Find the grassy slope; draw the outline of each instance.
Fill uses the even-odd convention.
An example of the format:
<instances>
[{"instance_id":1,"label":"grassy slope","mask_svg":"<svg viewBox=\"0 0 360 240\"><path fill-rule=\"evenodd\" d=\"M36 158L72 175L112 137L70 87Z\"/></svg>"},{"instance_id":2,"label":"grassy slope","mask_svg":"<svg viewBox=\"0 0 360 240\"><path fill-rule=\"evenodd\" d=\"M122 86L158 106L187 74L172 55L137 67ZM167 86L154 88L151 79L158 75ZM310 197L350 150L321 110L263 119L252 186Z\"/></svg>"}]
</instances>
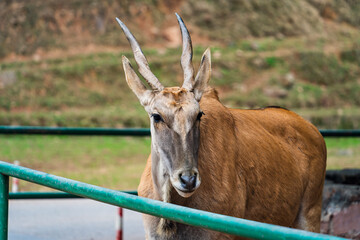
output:
<instances>
[{"instance_id":1,"label":"grassy slope","mask_svg":"<svg viewBox=\"0 0 360 240\"><path fill-rule=\"evenodd\" d=\"M360 101L357 96L360 91L360 61L357 47L360 36L359 32L352 32L346 37L340 36L336 39L325 39L321 37L312 39L294 38L279 40L272 38L265 38L254 40L243 40L230 47L212 47L213 59L213 68L211 84L220 91L220 97L225 105L232 107L249 108L277 105L307 113L305 116L321 128L359 128L360 114L358 108ZM126 84L121 64L121 55L131 56L131 52L121 52L105 53L100 52L53 59L46 59L38 61L6 62L0 64L0 68L5 72L14 72L16 76L14 83L0 87L0 125L25 125L126 127L147 126L147 116ZM163 50L145 50L153 71L165 86L180 85L182 81L182 72L179 65L180 48ZM197 66L204 47L195 47L195 66ZM255 50L251 47L252 43L257 46ZM335 50L324 51L335 46Z\"/></svg>"}]
</instances>

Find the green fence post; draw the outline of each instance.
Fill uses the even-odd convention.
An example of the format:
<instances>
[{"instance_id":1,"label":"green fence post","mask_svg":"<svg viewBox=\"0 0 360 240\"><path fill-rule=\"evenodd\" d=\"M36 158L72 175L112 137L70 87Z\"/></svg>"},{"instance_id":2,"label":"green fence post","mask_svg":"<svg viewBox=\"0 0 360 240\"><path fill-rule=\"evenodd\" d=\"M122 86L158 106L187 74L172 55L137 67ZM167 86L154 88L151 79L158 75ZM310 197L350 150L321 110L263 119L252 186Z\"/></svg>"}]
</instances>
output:
<instances>
[{"instance_id":1,"label":"green fence post","mask_svg":"<svg viewBox=\"0 0 360 240\"><path fill-rule=\"evenodd\" d=\"M0 240L7 240L8 238L8 211L9 191L9 176L4 175L0 173L0 232Z\"/></svg>"}]
</instances>

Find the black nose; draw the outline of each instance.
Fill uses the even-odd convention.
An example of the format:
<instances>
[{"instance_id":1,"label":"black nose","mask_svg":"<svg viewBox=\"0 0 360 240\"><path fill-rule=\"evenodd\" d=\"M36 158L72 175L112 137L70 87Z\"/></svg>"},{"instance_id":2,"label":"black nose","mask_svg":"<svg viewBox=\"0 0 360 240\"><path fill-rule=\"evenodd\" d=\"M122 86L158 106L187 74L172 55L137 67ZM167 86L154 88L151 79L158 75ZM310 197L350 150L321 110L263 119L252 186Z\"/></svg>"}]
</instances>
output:
<instances>
[{"instance_id":1,"label":"black nose","mask_svg":"<svg viewBox=\"0 0 360 240\"><path fill-rule=\"evenodd\" d=\"M196 184L196 174L195 174L191 176L185 175L180 175L180 178L181 186L186 189L190 191L194 189Z\"/></svg>"}]
</instances>

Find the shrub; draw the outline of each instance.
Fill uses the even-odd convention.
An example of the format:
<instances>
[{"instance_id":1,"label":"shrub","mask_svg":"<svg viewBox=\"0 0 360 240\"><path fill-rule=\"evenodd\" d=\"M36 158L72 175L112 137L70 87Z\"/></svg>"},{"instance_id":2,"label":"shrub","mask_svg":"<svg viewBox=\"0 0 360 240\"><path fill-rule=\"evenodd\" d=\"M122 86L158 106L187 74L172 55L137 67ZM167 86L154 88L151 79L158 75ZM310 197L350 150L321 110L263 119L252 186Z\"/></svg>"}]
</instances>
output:
<instances>
[{"instance_id":1,"label":"shrub","mask_svg":"<svg viewBox=\"0 0 360 240\"><path fill-rule=\"evenodd\" d=\"M350 50L342 51L340 56L343 61L346 61L360 65L360 48L358 49L354 49Z\"/></svg>"},{"instance_id":2,"label":"shrub","mask_svg":"<svg viewBox=\"0 0 360 240\"><path fill-rule=\"evenodd\" d=\"M316 84L329 85L351 81L353 77L350 72L349 68L339 63L335 56L327 56L323 53L319 52L309 52L307 53L301 53L295 64L297 70L301 76L311 82Z\"/></svg>"}]
</instances>

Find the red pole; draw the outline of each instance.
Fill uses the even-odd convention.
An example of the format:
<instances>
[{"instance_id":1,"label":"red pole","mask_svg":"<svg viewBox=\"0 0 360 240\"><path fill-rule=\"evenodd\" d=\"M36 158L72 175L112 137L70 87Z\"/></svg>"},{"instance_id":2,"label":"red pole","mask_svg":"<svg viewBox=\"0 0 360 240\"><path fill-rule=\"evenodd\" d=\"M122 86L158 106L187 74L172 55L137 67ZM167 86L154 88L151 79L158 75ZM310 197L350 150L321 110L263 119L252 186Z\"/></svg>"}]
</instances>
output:
<instances>
[{"instance_id":1,"label":"red pole","mask_svg":"<svg viewBox=\"0 0 360 240\"><path fill-rule=\"evenodd\" d=\"M15 193L19 191L19 179L14 177L12 179L12 192L16 192ZM14 160L14 165L15 165L19 166L20 164L20 162L16 160L15 162Z\"/></svg>"},{"instance_id":2,"label":"red pole","mask_svg":"<svg viewBox=\"0 0 360 240\"><path fill-rule=\"evenodd\" d=\"M123 226L123 209L119 207L118 210L118 212L116 220L116 229L117 231L116 240L123 240L123 230L122 232Z\"/></svg>"}]
</instances>

